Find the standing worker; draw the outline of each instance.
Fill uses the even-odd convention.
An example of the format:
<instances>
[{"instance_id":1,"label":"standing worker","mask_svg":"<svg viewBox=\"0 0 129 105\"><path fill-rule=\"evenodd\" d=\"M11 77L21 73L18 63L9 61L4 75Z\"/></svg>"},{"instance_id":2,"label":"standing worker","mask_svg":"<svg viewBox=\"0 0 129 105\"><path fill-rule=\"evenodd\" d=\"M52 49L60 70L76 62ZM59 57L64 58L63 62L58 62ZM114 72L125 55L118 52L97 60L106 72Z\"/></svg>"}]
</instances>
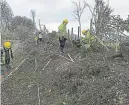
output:
<instances>
[{"instance_id":1,"label":"standing worker","mask_svg":"<svg viewBox=\"0 0 129 105\"><path fill-rule=\"evenodd\" d=\"M4 41L4 45L1 57L2 57L2 63L5 64L7 71L6 70L5 74L8 74L9 71L7 70L11 69L10 66L10 58L14 59L13 58L13 55L11 47L11 42L10 41L6 41L5 43Z\"/></svg>"},{"instance_id":2,"label":"standing worker","mask_svg":"<svg viewBox=\"0 0 129 105\"><path fill-rule=\"evenodd\" d=\"M64 53L63 50L65 46L65 43L67 39L67 32L66 27L68 23L68 20L66 19L64 19L62 24L58 27L59 37L60 47L61 53Z\"/></svg>"}]
</instances>

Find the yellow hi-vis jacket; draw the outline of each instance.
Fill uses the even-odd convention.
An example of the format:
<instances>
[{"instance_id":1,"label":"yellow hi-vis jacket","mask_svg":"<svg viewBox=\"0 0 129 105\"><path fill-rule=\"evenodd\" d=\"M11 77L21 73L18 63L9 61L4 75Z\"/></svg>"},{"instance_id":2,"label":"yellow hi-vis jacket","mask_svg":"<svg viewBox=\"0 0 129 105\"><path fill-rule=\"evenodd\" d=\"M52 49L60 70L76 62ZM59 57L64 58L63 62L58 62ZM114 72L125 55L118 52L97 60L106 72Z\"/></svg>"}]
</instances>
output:
<instances>
[{"instance_id":1,"label":"yellow hi-vis jacket","mask_svg":"<svg viewBox=\"0 0 129 105\"><path fill-rule=\"evenodd\" d=\"M82 42L83 41L89 44L94 41L95 41L95 37L92 35L91 34L89 29L85 34L85 36L86 37L82 38Z\"/></svg>"},{"instance_id":2,"label":"yellow hi-vis jacket","mask_svg":"<svg viewBox=\"0 0 129 105\"><path fill-rule=\"evenodd\" d=\"M62 36L67 37L66 24L64 24L62 23L58 28L59 36L62 37Z\"/></svg>"},{"instance_id":3,"label":"yellow hi-vis jacket","mask_svg":"<svg viewBox=\"0 0 129 105\"><path fill-rule=\"evenodd\" d=\"M91 42L95 40L95 38L92 34L91 36L90 30L88 30L86 36L87 39L91 41Z\"/></svg>"}]
</instances>

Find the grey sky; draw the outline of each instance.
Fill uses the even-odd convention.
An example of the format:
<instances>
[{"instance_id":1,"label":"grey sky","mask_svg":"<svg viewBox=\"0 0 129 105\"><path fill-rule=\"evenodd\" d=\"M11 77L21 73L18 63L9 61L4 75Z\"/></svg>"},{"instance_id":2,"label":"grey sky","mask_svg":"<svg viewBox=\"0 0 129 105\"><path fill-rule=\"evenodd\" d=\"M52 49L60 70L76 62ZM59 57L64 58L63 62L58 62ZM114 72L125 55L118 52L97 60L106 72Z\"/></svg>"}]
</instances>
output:
<instances>
[{"instance_id":1,"label":"grey sky","mask_svg":"<svg viewBox=\"0 0 129 105\"><path fill-rule=\"evenodd\" d=\"M36 11L36 23L38 23L38 19L40 18L41 19L41 23L46 25L49 30L57 30L58 26L59 26L63 19L67 18L69 21L68 27L67 28L71 29L71 27L74 27L74 32L77 33L77 28L78 24L76 20L75 20L73 16L73 12L74 6L71 1L80 1L78 0L5 0L8 2L12 9L14 13L14 15L18 15L30 17L30 11L31 9L35 9ZM114 10L113 14L117 15L121 15L121 17L127 18L127 15L129 15L129 11L128 13L129 7L129 0L111 0L109 1L110 5ZM84 14L82 16L82 29L85 29L89 28L89 23L91 15L89 10L86 7ZM88 4L94 6L94 0L86 0ZM104 0L105 2L108 0Z\"/></svg>"}]
</instances>

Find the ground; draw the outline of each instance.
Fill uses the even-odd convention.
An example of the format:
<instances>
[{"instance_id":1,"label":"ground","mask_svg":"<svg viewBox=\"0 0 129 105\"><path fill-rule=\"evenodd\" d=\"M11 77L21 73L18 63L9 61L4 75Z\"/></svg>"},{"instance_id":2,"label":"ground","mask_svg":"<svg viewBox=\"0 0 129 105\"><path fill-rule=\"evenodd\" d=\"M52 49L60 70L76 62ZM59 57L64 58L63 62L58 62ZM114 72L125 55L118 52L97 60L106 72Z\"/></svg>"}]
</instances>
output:
<instances>
[{"instance_id":1,"label":"ground","mask_svg":"<svg viewBox=\"0 0 129 105\"><path fill-rule=\"evenodd\" d=\"M25 42L20 44L20 46L16 47L14 60L12 62L12 71L16 70L10 75L8 77L5 81L2 81L2 105L129 105L129 66L128 62L121 58L115 58L113 59L109 57L113 54L110 52L87 52L86 57L81 58L80 49L74 48L70 44L67 44L64 55L60 55L59 50L58 43L52 40L51 39L51 43L44 43L39 45L39 46L34 43L33 40L28 40ZM73 62L70 58L70 56L73 60ZM22 64L19 66L17 65Z\"/></svg>"}]
</instances>

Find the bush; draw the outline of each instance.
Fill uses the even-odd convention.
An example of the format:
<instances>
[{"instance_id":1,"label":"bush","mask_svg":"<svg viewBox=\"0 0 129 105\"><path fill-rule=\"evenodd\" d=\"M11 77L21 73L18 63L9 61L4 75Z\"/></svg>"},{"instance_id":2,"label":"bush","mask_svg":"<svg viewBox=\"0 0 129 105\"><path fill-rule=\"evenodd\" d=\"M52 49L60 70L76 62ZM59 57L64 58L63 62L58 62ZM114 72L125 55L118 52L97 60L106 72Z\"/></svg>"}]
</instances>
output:
<instances>
[{"instance_id":1,"label":"bush","mask_svg":"<svg viewBox=\"0 0 129 105\"><path fill-rule=\"evenodd\" d=\"M80 42L80 40L73 40L72 42L73 46L81 48L80 47L82 46Z\"/></svg>"},{"instance_id":2,"label":"bush","mask_svg":"<svg viewBox=\"0 0 129 105\"><path fill-rule=\"evenodd\" d=\"M90 44L92 45L90 46L93 52L99 52L103 50L103 46L99 43L98 42L94 42Z\"/></svg>"}]
</instances>

